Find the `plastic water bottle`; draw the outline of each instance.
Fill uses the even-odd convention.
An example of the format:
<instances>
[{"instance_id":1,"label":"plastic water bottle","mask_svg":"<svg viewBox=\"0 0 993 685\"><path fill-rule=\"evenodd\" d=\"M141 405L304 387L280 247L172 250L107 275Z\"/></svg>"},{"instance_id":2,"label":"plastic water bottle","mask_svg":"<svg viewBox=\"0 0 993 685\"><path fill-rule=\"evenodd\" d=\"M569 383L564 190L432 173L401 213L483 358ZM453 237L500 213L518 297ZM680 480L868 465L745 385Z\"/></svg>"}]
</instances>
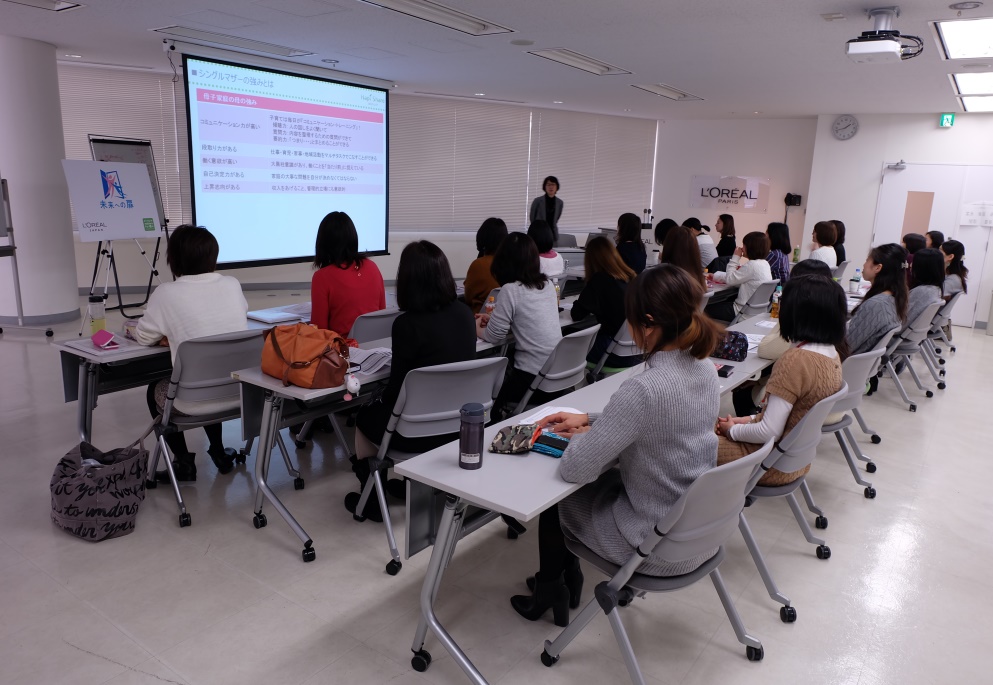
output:
<instances>
[{"instance_id":1,"label":"plastic water bottle","mask_svg":"<svg viewBox=\"0 0 993 685\"><path fill-rule=\"evenodd\" d=\"M483 438L485 414L483 405L478 403L466 403L460 410L461 420L459 446L459 466L464 469L475 470L482 467L483 449Z\"/></svg>"},{"instance_id":2,"label":"plastic water bottle","mask_svg":"<svg viewBox=\"0 0 993 685\"><path fill-rule=\"evenodd\" d=\"M850 280L849 287L849 292L852 294L857 294L860 290L862 278L861 275L861 269L856 268L854 274Z\"/></svg>"},{"instance_id":3,"label":"plastic water bottle","mask_svg":"<svg viewBox=\"0 0 993 685\"><path fill-rule=\"evenodd\" d=\"M488 315L492 314L495 308L495 297L490 296L484 306L484 312Z\"/></svg>"},{"instance_id":4,"label":"plastic water bottle","mask_svg":"<svg viewBox=\"0 0 993 685\"><path fill-rule=\"evenodd\" d=\"M103 296L91 295L88 300L87 312L87 316L90 322L91 335L105 329L106 325L105 302Z\"/></svg>"},{"instance_id":5,"label":"plastic water bottle","mask_svg":"<svg viewBox=\"0 0 993 685\"><path fill-rule=\"evenodd\" d=\"M793 263L795 263L799 262L800 254L800 246L798 245L794 248L793 253L793 260L792 258Z\"/></svg>"},{"instance_id":6,"label":"plastic water bottle","mask_svg":"<svg viewBox=\"0 0 993 685\"><path fill-rule=\"evenodd\" d=\"M770 311L770 317L774 319L779 318L780 306L780 302L782 294L782 286L777 286L775 291L772 297L772 301Z\"/></svg>"},{"instance_id":7,"label":"plastic water bottle","mask_svg":"<svg viewBox=\"0 0 993 685\"><path fill-rule=\"evenodd\" d=\"M560 306L560 302L561 296L558 278L553 278L552 280L554 285L557 307Z\"/></svg>"}]
</instances>

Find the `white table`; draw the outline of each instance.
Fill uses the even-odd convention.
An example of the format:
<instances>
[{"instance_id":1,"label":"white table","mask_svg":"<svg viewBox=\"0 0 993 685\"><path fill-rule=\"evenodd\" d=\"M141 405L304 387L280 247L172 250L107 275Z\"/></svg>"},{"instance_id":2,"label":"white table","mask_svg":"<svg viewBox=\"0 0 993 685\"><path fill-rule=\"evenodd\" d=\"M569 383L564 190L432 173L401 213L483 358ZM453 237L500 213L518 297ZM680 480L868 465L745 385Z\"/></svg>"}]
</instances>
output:
<instances>
[{"instance_id":1,"label":"white table","mask_svg":"<svg viewBox=\"0 0 993 685\"><path fill-rule=\"evenodd\" d=\"M480 507L527 522L579 489L581 484L566 483L558 474L558 460L532 452L522 455L485 454L482 468L469 471L458 466L458 442L454 441L394 466L395 472L409 479L447 493L445 503L420 596L421 618L412 643L412 664L415 670L425 671L430 662L430 654L423 649L429 628L474 684L483 685L487 682L440 622L435 612L435 603L445 570L461 537L468 506ZM645 366L640 364L542 406L570 406L587 413L601 411L624 380L643 371ZM720 393L724 395L759 373L774 362L761 359L752 351L744 362L731 362L735 367L731 379L720 378ZM770 318L764 314L731 327L746 334L772 330L756 325ZM489 426L484 432L484 444L488 445L501 427L519 422L520 416ZM425 529L410 509L412 498L408 497L407 528ZM728 362L711 358L716 364Z\"/></svg>"},{"instance_id":2,"label":"white table","mask_svg":"<svg viewBox=\"0 0 993 685\"><path fill-rule=\"evenodd\" d=\"M81 441L90 443L92 435L93 410L97 405L97 396L146 385L171 375L171 359L168 347L157 346L146 347L129 340L123 340L120 349L113 351L97 350L86 337L53 343L53 347L59 351L62 371L64 398L65 402L77 401L77 424Z\"/></svg>"},{"instance_id":3,"label":"white table","mask_svg":"<svg viewBox=\"0 0 993 685\"><path fill-rule=\"evenodd\" d=\"M327 415L350 404L343 399L347 391L344 386L326 389L307 389L294 386L284 386L280 380L263 373L259 366L233 372L231 377L241 383L242 422L243 438L248 440L258 434L259 446L255 462L255 472L257 487L254 508L253 523L257 529L267 526L267 519L261 508L266 499L282 517L304 545L302 556L305 563L314 560L316 555L311 538L270 487L267 481L270 459L281 429L286 421L302 423L309 419ZM372 374L356 374L367 391L354 400L358 403L371 396L367 388L375 383L389 378L390 370L388 366ZM307 407L284 417L284 403L287 399L301 402ZM389 346L389 339L366 342L362 346L367 349Z\"/></svg>"}]
</instances>

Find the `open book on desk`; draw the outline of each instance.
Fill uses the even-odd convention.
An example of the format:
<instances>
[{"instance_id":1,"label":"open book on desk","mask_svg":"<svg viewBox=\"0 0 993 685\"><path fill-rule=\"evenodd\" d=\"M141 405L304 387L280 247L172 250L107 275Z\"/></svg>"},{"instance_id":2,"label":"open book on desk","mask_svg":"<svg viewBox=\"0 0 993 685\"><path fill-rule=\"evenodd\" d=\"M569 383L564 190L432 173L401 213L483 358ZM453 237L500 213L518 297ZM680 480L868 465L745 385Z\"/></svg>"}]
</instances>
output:
<instances>
[{"instance_id":1,"label":"open book on desk","mask_svg":"<svg viewBox=\"0 0 993 685\"><path fill-rule=\"evenodd\" d=\"M359 374L367 375L375 373L382 369L391 365L392 359L392 350L387 348L375 348L369 349L349 348L349 360L352 372Z\"/></svg>"},{"instance_id":2,"label":"open book on desk","mask_svg":"<svg viewBox=\"0 0 993 685\"><path fill-rule=\"evenodd\" d=\"M289 322L306 321L310 320L312 309L311 302L304 302L295 304L259 310L251 311L246 314L248 318L270 324Z\"/></svg>"}]
</instances>

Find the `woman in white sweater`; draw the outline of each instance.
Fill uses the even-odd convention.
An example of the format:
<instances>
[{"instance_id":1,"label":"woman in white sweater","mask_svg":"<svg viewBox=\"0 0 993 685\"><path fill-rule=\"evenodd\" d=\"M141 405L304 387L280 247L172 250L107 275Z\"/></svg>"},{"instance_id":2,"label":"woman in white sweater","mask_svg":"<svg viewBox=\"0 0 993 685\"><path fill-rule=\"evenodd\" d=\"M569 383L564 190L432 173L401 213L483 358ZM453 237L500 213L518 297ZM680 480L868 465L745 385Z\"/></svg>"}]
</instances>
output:
<instances>
[{"instance_id":1,"label":"woman in white sweater","mask_svg":"<svg viewBox=\"0 0 993 685\"><path fill-rule=\"evenodd\" d=\"M135 330L135 339L142 345L168 345L174 362L180 344L186 340L246 329L248 307L239 282L234 278L215 273L219 247L213 235L206 228L183 224L175 229L169 238L166 258L175 280L161 285L151 295L146 309ZM189 452L182 431L166 435L166 441L174 457L174 470L178 481L196 481L195 454ZM221 423L204 427L209 443L208 454L222 474L231 472L234 462L234 450L224 450ZM168 378L149 385L147 396L148 407L153 419L161 413L169 383Z\"/></svg>"},{"instance_id":2,"label":"woman in white sweater","mask_svg":"<svg viewBox=\"0 0 993 685\"><path fill-rule=\"evenodd\" d=\"M717 442L712 420L719 408L719 383L713 363L708 359L720 334L716 325L697 310L703 287L683 269L665 263L640 274L625 290L625 316L635 342L646 352L646 370L626 380L609 400L601 415L558 413L542 419L542 427L571 438L559 464L559 474L565 481L586 485L539 516L539 572L527 581L534 593L511 598L513 608L528 620L537 620L552 608L556 625L567 625L569 607L578 608L583 581L578 558L565 547L565 532L614 564L623 564L697 478L716 464ZM662 577L688 573L715 554L716 548L691 559L672 560L654 555L645 559L638 572Z\"/></svg>"},{"instance_id":3,"label":"woman in white sweater","mask_svg":"<svg viewBox=\"0 0 993 685\"><path fill-rule=\"evenodd\" d=\"M822 221L815 224L812 234L812 251L808 258L823 261L832 269L836 268L838 264L837 259L837 253L834 247L837 237L837 229L833 222L827 221Z\"/></svg>"},{"instance_id":4,"label":"woman in white sweater","mask_svg":"<svg viewBox=\"0 0 993 685\"><path fill-rule=\"evenodd\" d=\"M738 286L738 292L734 301L726 299L708 305L705 310L708 316L719 321L730 322L737 316L762 282L772 280L771 267L765 259L769 252L770 244L768 236L761 232L751 232L744 237L742 245L736 249L726 272L715 272L714 282ZM742 262L742 256L747 258Z\"/></svg>"}]
</instances>

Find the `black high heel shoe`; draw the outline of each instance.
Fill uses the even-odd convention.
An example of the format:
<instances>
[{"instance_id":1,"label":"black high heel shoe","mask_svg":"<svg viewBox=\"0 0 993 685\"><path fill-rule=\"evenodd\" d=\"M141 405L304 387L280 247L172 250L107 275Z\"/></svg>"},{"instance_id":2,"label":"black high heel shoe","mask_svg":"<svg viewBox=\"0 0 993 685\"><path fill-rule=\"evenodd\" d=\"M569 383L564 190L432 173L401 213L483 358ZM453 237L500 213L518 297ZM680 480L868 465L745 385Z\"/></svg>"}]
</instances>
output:
<instances>
[{"instance_id":1,"label":"black high heel shoe","mask_svg":"<svg viewBox=\"0 0 993 685\"><path fill-rule=\"evenodd\" d=\"M569 625L569 592L564 583L561 575L555 579L546 581L541 576L539 571L535 578L535 590L531 596L519 595L511 597L511 603L516 612L528 620L537 621L551 608L553 612L553 619L556 626L565 627Z\"/></svg>"},{"instance_id":2,"label":"black high heel shoe","mask_svg":"<svg viewBox=\"0 0 993 685\"><path fill-rule=\"evenodd\" d=\"M564 582L569 592L569 609L577 609L580 604L584 578L579 562L577 557L567 564L564 574ZM526 579L526 584L529 590L535 592L536 580L535 576L531 576Z\"/></svg>"}]
</instances>

